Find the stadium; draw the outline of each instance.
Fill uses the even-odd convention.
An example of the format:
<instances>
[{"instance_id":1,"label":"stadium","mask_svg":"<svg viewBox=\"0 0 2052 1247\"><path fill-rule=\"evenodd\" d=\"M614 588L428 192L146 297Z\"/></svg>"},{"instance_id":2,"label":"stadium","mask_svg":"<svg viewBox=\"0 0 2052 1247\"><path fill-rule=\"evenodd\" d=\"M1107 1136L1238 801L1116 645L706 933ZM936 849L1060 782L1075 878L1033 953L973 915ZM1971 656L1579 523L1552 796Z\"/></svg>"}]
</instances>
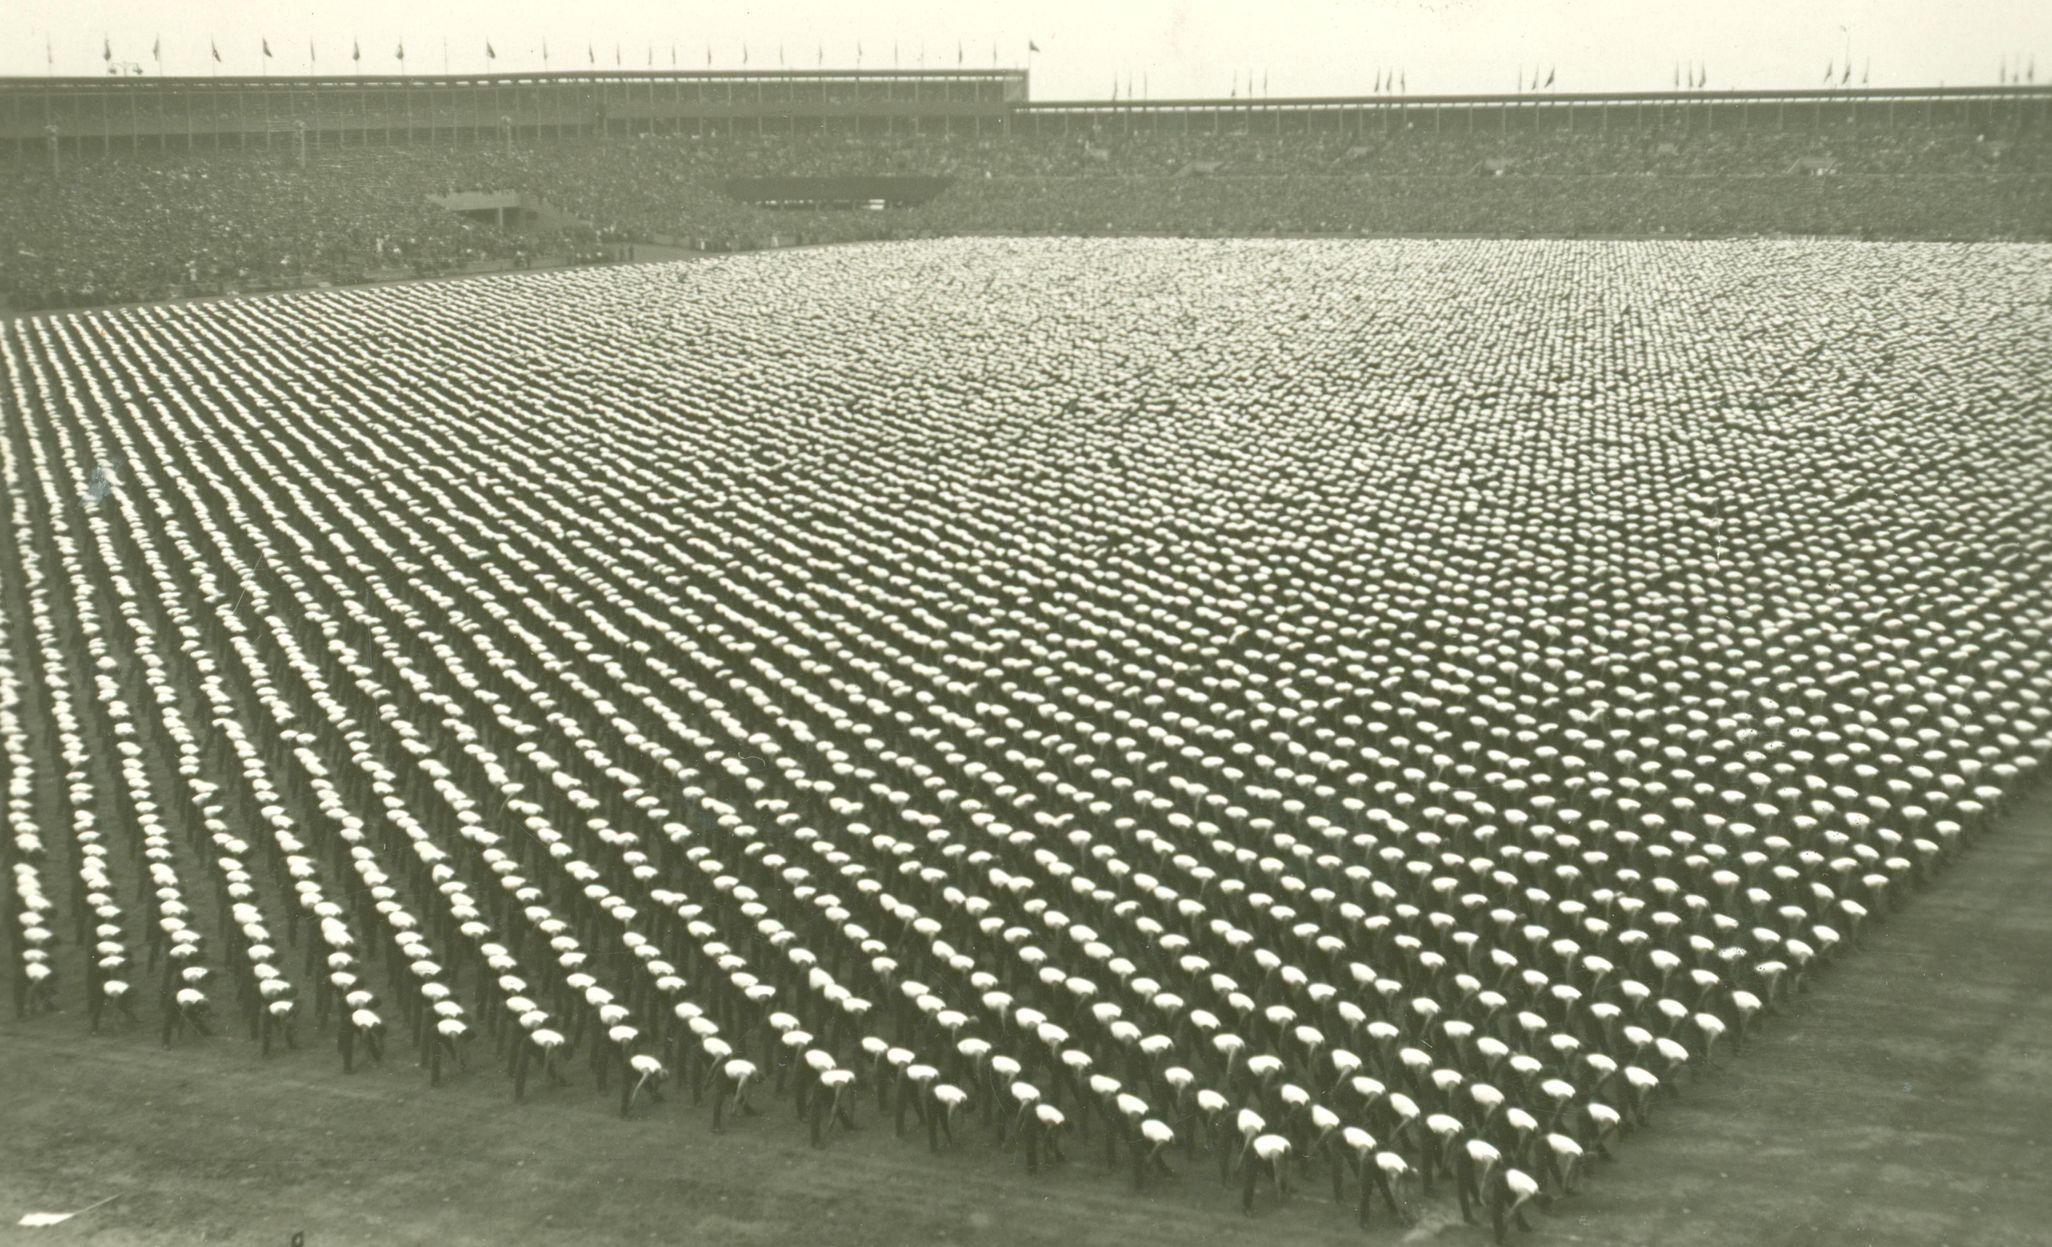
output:
<instances>
[{"instance_id":1,"label":"stadium","mask_svg":"<svg viewBox=\"0 0 2052 1247\"><path fill-rule=\"evenodd\" d=\"M1408 73L1374 70L1356 94L1270 94L1250 70L1217 95L1039 98L1034 67L830 68L627 68L458 73L120 73L111 36L102 74L0 77L0 750L7 787L0 1216L50 1241L1112 1243L2034 1244L2052 1233L2049 1156L2052 659L2052 92L2020 64L1993 86L1866 86L1843 56L1818 87L1724 90L1678 62L1666 91L1565 91L1534 69L1513 94L1411 92Z\"/></svg>"}]
</instances>

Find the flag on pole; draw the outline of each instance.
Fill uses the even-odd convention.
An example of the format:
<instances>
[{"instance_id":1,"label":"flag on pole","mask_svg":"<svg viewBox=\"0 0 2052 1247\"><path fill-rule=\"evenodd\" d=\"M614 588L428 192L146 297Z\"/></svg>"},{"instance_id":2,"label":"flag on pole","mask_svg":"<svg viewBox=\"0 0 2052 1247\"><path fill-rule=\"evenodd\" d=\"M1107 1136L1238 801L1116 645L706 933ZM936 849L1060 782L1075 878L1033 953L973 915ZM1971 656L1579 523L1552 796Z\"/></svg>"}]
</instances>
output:
<instances>
[{"instance_id":1,"label":"flag on pole","mask_svg":"<svg viewBox=\"0 0 2052 1247\"><path fill-rule=\"evenodd\" d=\"M964 48L962 42L958 39L958 59L957 57L958 68L964 64Z\"/></svg>"},{"instance_id":2,"label":"flag on pole","mask_svg":"<svg viewBox=\"0 0 2052 1247\"><path fill-rule=\"evenodd\" d=\"M211 58L214 63L220 63L222 59L218 49L217 43L210 37L210 50Z\"/></svg>"},{"instance_id":3,"label":"flag on pole","mask_svg":"<svg viewBox=\"0 0 2052 1247\"><path fill-rule=\"evenodd\" d=\"M1828 61L1826 73L1824 77L1824 85L1829 86L1835 74L1835 61Z\"/></svg>"},{"instance_id":4,"label":"flag on pole","mask_svg":"<svg viewBox=\"0 0 2052 1247\"><path fill-rule=\"evenodd\" d=\"M267 37L261 37L262 55L266 60L272 58L273 53L269 46Z\"/></svg>"},{"instance_id":5,"label":"flag on pole","mask_svg":"<svg viewBox=\"0 0 2052 1247\"><path fill-rule=\"evenodd\" d=\"M361 58L360 45L360 41L354 37L352 39L352 62L360 63Z\"/></svg>"},{"instance_id":6,"label":"flag on pole","mask_svg":"<svg viewBox=\"0 0 2052 1247\"><path fill-rule=\"evenodd\" d=\"M1381 71L1377 69L1371 90L1371 94L1380 94L1382 85Z\"/></svg>"},{"instance_id":7,"label":"flag on pole","mask_svg":"<svg viewBox=\"0 0 2052 1247\"><path fill-rule=\"evenodd\" d=\"M397 42L395 52L395 56L399 63L403 66L406 57L403 39Z\"/></svg>"},{"instance_id":8,"label":"flag on pole","mask_svg":"<svg viewBox=\"0 0 2052 1247\"><path fill-rule=\"evenodd\" d=\"M1842 86L1849 85L1851 77L1851 67L1849 59L1843 68L1840 84Z\"/></svg>"},{"instance_id":9,"label":"flag on pole","mask_svg":"<svg viewBox=\"0 0 2052 1247\"><path fill-rule=\"evenodd\" d=\"M587 53L588 51L588 63L594 67L596 63L595 56L595 46L588 40Z\"/></svg>"},{"instance_id":10,"label":"flag on pole","mask_svg":"<svg viewBox=\"0 0 2052 1247\"><path fill-rule=\"evenodd\" d=\"M109 37L103 36L103 61L111 63L112 58L111 41Z\"/></svg>"},{"instance_id":11,"label":"flag on pole","mask_svg":"<svg viewBox=\"0 0 2052 1247\"><path fill-rule=\"evenodd\" d=\"M545 37L541 44L541 52L544 65L546 70L549 64L550 56L548 45Z\"/></svg>"},{"instance_id":12,"label":"flag on pole","mask_svg":"<svg viewBox=\"0 0 2052 1247\"><path fill-rule=\"evenodd\" d=\"M1868 85L1870 81L1871 61L1870 57L1863 62L1861 81L1863 87Z\"/></svg>"},{"instance_id":13,"label":"flag on pole","mask_svg":"<svg viewBox=\"0 0 2052 1247\"><path fill-rule=\"evenodd\" d=\"M2027 83L2035 84L2035 57L2033 56L2029 64L2026 77Z\"/></svg>"},{"instance_id":14,"label":"flag on pole","mask_svg":"<svg viewBox=\"0 0 2052 1247\"><path fill-rule=\"evenodd\" d=\"M1041 51L1037 43L1029 39L1029 54L1038 53Z\"/></svg>"},{"instance_id":15,"label":"flag on pole","mask_svg":"<svg viewBox=\"0 0 2052 1247\"><path fill-rule=\"evenodd\" d=\"M711 43L706 44L706 65L709 69L713 64L713 53Z\"/></svg>"},{"instance_id":16,"label":"flag on pole","mask_svg":"<svg viewBox=\"0 0 2052 1247\"><path fill-rule=\"evenodd\" d=\"M317 63L317 51L313 37L309 36L308 46L309 54L309 62L311 66Z\"/></svg>"},{"instance_id":17,"label":"flag on pole","mask_svg":"<svg viewBox=\"0 0 2052 1247\"><path fill-rule=\"evenodd\" d=\"M487 38L486 43L486 54L488 61L495 61L496 57L495 49L491 41Z\"/></svg>"},{"instance_id":18,"label":"flag on pole","mask_svg":"<svg viewBox=\"0 0 2052 1247\"><path fill-rule=\"evenodd\" d=\"M1675 62L1673 70L1672 84L1672 88L1677 91L1681 88L1681 78L1679 62Z\"/></svg>"},{"instance_id":19,"label":"flag on pole","mask_svg":"<svg viewBox=\"0 0 2052 1247\"><path fill-rule=\"evenodd\" d=\"M1545 84L1545 88L1552 88L1556 80L1557 67L1550 66L1548 75Z\"/></svg>"},{"instance_id":20,"label":"flag on pole","mask_svg":"<svg viewBox=\"0 0 2052 1247\"><path fill-rule=\"evenodd\" d=\"M152 53L153 60L161 67L161 36L153 38Z\"/></svg>"}]
</instances>

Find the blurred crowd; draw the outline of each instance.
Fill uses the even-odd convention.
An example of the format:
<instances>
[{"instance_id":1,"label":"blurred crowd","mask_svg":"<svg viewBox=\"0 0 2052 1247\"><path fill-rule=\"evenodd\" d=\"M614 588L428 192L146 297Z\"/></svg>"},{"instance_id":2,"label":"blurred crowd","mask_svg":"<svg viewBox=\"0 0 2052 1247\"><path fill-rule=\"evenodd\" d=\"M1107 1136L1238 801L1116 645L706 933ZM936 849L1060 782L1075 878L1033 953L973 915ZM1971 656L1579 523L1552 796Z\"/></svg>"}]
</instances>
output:
<instances>
[{"instance_id":1,"label":"blurred crowd","mask_svg":"<svg viewBox=\"0 0 2052 1247\"><path fill-rule=\"evenodd\" d=\"M265 151L130 154L66 160L59 171L42 162L18 165L0 176L0 299L19 309L94 305L420 276L603 258L604 249L595 232L585 228L507 229L434 206L426 197L455 189L487 189L440 172L450 167L440 154L415 148L325 155L302 166L292 157Z\"/></svg>"},{"instance_id":2,"label":"blurred crowd","mask_svg":"<svg viewBox=\"0 0 2052 1247\"><path fill-rule=\"evenodd\" d=\"M72 306L592 261L624 256L629 242L721 251L803 243L979 234L1153 233L1202 236L1417 233L1534 236L1809 234L1860 237L2043 238L2052 232L2052 162L2042 141L1930 129L1644 130L1542 134L1384 124L1358 131L1270 132L1266 120L1232 119L1213 132L1149 133L1102 126L1074 134L1011 138L992 125L980 134L649 136L536 143L328 149L142 153L22 159L0 176L0 301L16 309ZM945 176L954 184L930 204L890 210L763 209L723 191L729 178L760 176ZM516 192L547 208L500 221L465 217L429 200L457 190Z\"/></svg>"}]
</instances>

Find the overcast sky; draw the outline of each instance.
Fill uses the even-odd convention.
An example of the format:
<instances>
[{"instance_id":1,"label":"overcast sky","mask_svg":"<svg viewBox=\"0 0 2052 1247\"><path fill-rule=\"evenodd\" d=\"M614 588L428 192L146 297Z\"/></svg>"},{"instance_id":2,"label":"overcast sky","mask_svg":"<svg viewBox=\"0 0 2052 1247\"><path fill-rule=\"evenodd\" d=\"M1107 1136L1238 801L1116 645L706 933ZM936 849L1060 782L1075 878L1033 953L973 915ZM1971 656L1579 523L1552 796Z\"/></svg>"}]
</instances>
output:
<instances>
[{"instance_id":1,"label":"overcast sky","mask_svg":"<svg viewBox=\"0 0 2052 1247\"><path fill-rule=\"evenodd\" d=\"M1995 82L2006 60L2022 73L2036 56L2052 82L2052 0L1354 0L768 0L754 4L660 3L645 0L318 0L310 5L242 0L0 0L0 74L46 74L46 39L57 74L103 73L103 38L115 57L157 72L151 44L161 37L164 73L208 73L210 38L219 43L225 74L261 72L260 37L270 38L273 74L305 73L311 38L321 70L348 70L352 38L361 41L365 71L391 72L400 40L416 73L451 70L485 69L485 41L493 42L501 70L542 69L545 40L551 68L582 68L592 46L601 67L612 68L617 44L623 67L669 67L674 44L678 66L740 68L788 67L851 66L878 68L957 64L1025 66L1031 39L1034 99L1101 98L1128 79L1152 98L1225 95L1250 78L1273 94L1365 94L1382 68L1399 69L1410 92L1507 92L1534 68L1556 73L1557 90L1665 90L1678 62L1702 64L1714 89L1813 86L1850 51L1855 80L1882 86Z\"/></svg>"}]
</instances>

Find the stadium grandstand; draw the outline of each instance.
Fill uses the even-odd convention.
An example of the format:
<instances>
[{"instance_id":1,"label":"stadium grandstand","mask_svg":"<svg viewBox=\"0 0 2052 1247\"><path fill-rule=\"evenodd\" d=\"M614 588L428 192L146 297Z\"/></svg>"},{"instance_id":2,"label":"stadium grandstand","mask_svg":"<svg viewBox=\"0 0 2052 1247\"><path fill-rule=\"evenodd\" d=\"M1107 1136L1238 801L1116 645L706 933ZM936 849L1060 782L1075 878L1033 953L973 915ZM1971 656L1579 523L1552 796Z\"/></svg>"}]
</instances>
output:
<instances>
[{"instance_id":1,"label":"stadium grandstand","mask_svg":"<svg viewBox=\"0 0 2052 1247\"><path fill-rule=\"evenodd\" d=\"M0 297L23 309L808 243L969 235L1071 234L1672 237L1783 235L1942 239L2041 238L2052 232L2052 87L1884 89L1234 99L1034 101L1025 69L930 71L616 72L430 76L9 79L1 82Z\"/></svg>"}]
</instances>

